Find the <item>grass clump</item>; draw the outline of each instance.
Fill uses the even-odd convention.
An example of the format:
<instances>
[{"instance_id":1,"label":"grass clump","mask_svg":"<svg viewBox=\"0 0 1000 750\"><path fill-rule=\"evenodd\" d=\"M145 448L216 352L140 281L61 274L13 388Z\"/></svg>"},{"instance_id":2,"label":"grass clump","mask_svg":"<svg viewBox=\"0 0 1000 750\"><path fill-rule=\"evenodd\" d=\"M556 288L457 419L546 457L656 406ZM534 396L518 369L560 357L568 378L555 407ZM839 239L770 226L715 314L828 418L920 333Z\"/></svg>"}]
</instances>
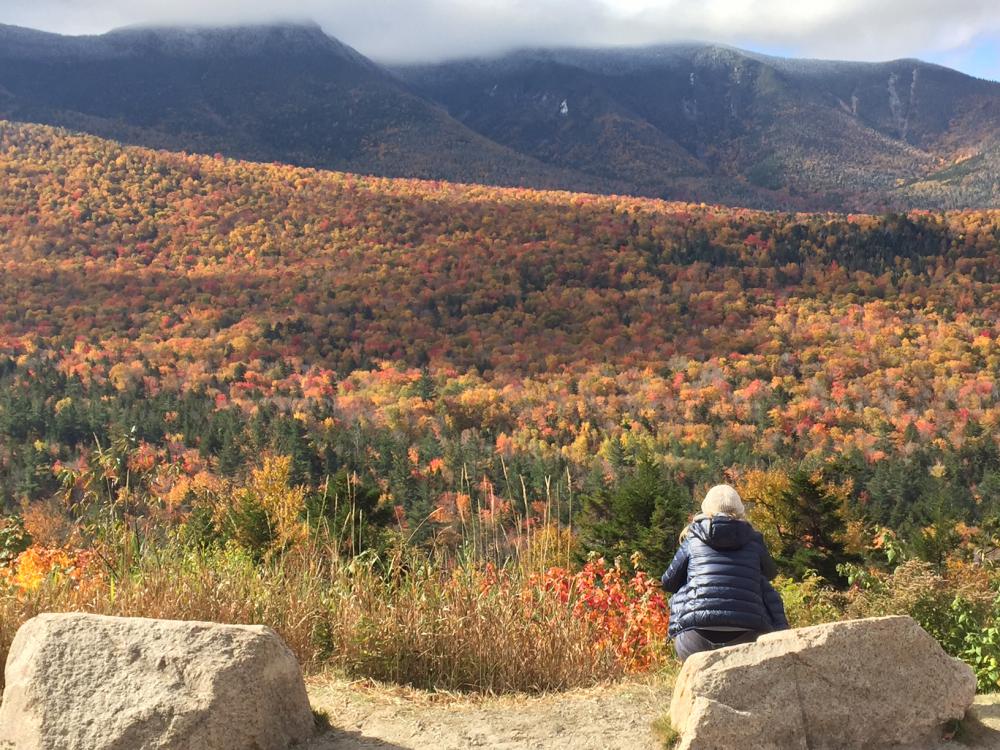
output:
<instances>
[{"instance_id":1,"label":"grass clump","mask_svg":"<svg viewBox=\"0 0 1000 750\"><path fill-rule=\"evenodd\" d=\"M651 725L652 732L655 738L663 750L670 750L676 747L680 739L680 734L673 727L668 713L664 713L656 718Z\"/></svg>"},{"instance_id":2,"label":"grass clump","mask_svg":"<svg viewBox=\"0 0 1000 750\"><path fill-rule=\"evenodd\" d=\"M313 542L263 560L232 542L222 547L192 548L174 540L137 546L132 539L75 553L30 549L19 556L0 583L0 659L4 659L18 625L44 611L82 611L113 615L269 625L285 640L308 672L331 667L348 675L433 689L495 693L554 691L597 684L646 668L664 658L665 602L654 594L650 581L629 576L620 569L595 560L583 573L571 574L560 567L537 573L516 559L500 566L470 560L448 567L417 549L404 549L388 559L371 553L343 558L334 546Z\"/></svg>"}]
</instances>

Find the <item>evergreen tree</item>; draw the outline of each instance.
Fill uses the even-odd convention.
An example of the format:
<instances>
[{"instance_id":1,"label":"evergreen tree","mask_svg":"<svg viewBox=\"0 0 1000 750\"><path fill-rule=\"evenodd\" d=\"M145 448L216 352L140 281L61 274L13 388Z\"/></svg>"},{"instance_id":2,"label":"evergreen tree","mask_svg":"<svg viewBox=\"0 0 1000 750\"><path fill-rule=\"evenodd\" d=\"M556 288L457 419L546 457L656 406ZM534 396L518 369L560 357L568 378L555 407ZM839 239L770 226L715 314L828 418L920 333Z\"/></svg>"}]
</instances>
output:
<instances>
[{"instance_id":1,"label":"evergreen tree","mask_svg":"<svg viewBox=\"0 0 1000 750\"><path fill-rule=\"evenodd\" d=\"M915 557L939 568L943 568L949 556L955 552L961 545L961 537L956 529L956 519L943 514L936 518L927 526L917 529L913 529L910 533L910 551Z\"/></svg>"},{"instance_id":2,"label":"evergreen tree","mask_svg":"<svg viewBox=\"0 0 1000 750\"><path fill-rule=\"evenodd\" d=\"M846 526L840 500L825 488L817 478L800 468L790 475L787 488L775 499L778 506L776 515L782 522L778 530L780 548L777 552L778 563L795 577L800 577L808 570L813 570L830 582L842 582L836 566L850 559L845 550L843 539Z\"/></svg>"},{"instance_id":3,"label":"evergreen tree","mask_svg":"<svg viewBox=\"0 0 1000 750\"><path fill-rule=\"evenodd\" d=\"M306 512L312 526L326 525L332 537L336 540L341 552L350 555L373 549L379 551L385 546L386 532L396 522L392 505L381 502L381 492L375 484L361 478L345 469L341 469L325 483L321 491L306 497Z\"/></svg>"},{"instance_id":4,"label":"evergreen tree","mask_svg":"<svg viewBox=\"0 0 1000 750\"><path fill-rule=\"evenodd\" d=\"M428 368L423 366L420 377L415 384L415 390L417 395L421 398L428 401L434 401L437 397L437 386L435 381Z\"/></svg>"},{"instance_id":5,"label":"evergreen tree","mask_svg":"<svg viewBox=\"0 0 1000 750\"><path fill-rule=\"evenodd\" d=\"M634 468L624 474L614 486L605 486L584 496L579 528L583 555L595 552L609 561L619 557L627 562L633 553L641 553L643 568L652 574L661 575L672 558L680 531L684 528L691 503L689 489L668 474L652 457L640 457Z\"/></svg>"}]
</instances>

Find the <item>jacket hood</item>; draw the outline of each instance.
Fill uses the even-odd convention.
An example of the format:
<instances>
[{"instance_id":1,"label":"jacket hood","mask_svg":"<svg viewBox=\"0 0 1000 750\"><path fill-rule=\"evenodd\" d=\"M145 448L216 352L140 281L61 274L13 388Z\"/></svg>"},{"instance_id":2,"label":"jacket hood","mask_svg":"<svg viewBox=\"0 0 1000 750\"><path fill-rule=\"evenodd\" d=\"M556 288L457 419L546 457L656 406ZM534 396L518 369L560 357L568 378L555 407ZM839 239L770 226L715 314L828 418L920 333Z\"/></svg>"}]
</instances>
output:
<instances>
[{"instance_id":1,"label":"jacket hood","mask_svg":"<svg viewBox=\"0 0 1000 750\"><path fill-rule=\"evenodd\" d=\"M715 549L739 549L750 542L755 532L752 526L746 521L723 515L718 515L711 518L702 518L693 522L690 528L690 534Z\"/></svg>"}]
</instances>

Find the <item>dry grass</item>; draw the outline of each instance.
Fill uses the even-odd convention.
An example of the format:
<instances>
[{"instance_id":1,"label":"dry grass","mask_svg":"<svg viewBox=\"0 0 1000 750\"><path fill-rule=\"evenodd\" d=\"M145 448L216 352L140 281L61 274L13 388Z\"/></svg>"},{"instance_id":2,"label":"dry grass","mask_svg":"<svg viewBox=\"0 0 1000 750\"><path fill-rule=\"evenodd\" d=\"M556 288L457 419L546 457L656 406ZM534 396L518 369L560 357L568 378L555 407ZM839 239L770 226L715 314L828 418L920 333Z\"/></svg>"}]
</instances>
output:
<instances>
[{"instance_id":1,"label":"dry grass","mask_svg":"<svg viewBox=\"0 0 1000 750\"><path fill-rule=\"evenodd\" d=\"M264 623L279 632L307 669L317 664L313 634L324 616L323 579L301 562L286 566L255 566L239 552L195 553L166 549L133 560L126 572L104 569L101 574L78 584L64 576L51 576L29 591L0 588L0 659L4 659L17 627L38 612L81 611L112 615L238 623Z\"/></svg>"},{"instance_id":2,"label":"dry grass","mask_svg":"<svg viewBox=\"0 0 1000 750\"><path fill-rule=\"evenodd\" d=\"M553 597L538 597L526 604L521 570L513 570L506 586L488 585L480 572L462 568L443 578L431 565L394 580L374 574L370 568L340 578L335 588L337 605L330 612L328 642L332 660L349 674L418 686L499 693L515 691L537 692L573 688L623 676L624 670L613 652L595 647L599 637L593 625L573 615L572 609Z\"/></svg>"},{"instance_id":3,"label":"dry grass","mask_svg":"<svg viewBox=\"0 0 1000 750\"><path fill-rule=\"evenodd\" d=\"M554 598L541 596L526 604L522 592L528 573L514 566L504 572L504 585L485 585L482 568L468 565L447 572L414 552L410 559L384 564L372 558L343 562L314 547L260 564L237 548L200 552L169 544L155 549L103 557L78 583L66 576L50 575L28 592L0 585L0 660L4 659L18 625L41 611L84 611L115 615L269 625L285 639L307 671L330 667L342 670L345 674L441 690L501 692L542 692L590 685L623 676L626 670L613 653L596 647L598 636L592 625L573 615L571 607Z\"/></svg>"}]
</instances>

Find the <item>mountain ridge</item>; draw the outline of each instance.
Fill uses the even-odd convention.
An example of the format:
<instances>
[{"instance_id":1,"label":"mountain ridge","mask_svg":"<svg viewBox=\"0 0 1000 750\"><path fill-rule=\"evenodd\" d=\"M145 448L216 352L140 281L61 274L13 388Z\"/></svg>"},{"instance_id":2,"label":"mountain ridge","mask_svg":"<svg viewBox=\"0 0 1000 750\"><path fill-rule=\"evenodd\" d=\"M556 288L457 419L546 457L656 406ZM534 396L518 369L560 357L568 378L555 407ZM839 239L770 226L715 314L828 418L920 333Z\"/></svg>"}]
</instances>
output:
<instances>
[{"instance_id":1,"label":"mountain ridge","mask_svg":"<svg viewBox=\"0 0 1000 750\"><path fill-rule=\"evenodd\" d=\"M408 66L381 66L309 22L222 26L132 26L93 36L68 37L0 24L0 118L62 126L137 144L381 175L640 196L786 210L870 210L1000 206L1000 85L923 61L904 59L879 63L781 58L705 42L614 48L528 48L501 55Z\"/></svg>"},{"instance_id":2,"label":"mountain ridge","mask_svg":"<svg viewBox=\"0 0 1000 750\"><path fill-rule=\"evenodd\" d=\"M521 176L532 183L560 186L586 179L562 174L482 137L449 117L438 105L415 94L388 71L312 25L290 24L228 27L132 27L90 37L66 37L12 27L0 27L0 118L60 126L139 145L207 153L220 152L234 157L392 176L453 179L466 172L487 182L514 183Z\"/></svg>"},{"instance_id":3,"label":"mountain ridge","mask_svg":"<svg viewBox=\"0 0 1000 750\"><path fill-rule=\"evenodd\" d=\"M559 125L554 106L530 116L523 112L524 102L555 100L566 110L574 110L567 91L582 99L590 122L628 111L633 127L650 126L704 163L717 177L744 178L756 187L805 194L827 191L833 202L869 209L909 203L905 194L893 200L893 189L932 174L963 150L987 151L999 140L994 114L1000 114L1000 87L933 64L906 60L872 63L775 58L720 45L687 43L617 50L523 50L503 56L393 69L402 77L474 130L523 152L560 162L578 157L578 151L551 149L572 142L565 134L572 124ZM996 181L980 187L974 204L997 205ZM606 149L588 154L595 165L611 161ZM976 118L975 106L986 104L990 111ZM884 201L855 194L875 190ZM709 196L728 204L725 194ZM643 193L656 191L655 181ZM665 194L671 187L660 182Z\"/></svg>"}]
</instances>

